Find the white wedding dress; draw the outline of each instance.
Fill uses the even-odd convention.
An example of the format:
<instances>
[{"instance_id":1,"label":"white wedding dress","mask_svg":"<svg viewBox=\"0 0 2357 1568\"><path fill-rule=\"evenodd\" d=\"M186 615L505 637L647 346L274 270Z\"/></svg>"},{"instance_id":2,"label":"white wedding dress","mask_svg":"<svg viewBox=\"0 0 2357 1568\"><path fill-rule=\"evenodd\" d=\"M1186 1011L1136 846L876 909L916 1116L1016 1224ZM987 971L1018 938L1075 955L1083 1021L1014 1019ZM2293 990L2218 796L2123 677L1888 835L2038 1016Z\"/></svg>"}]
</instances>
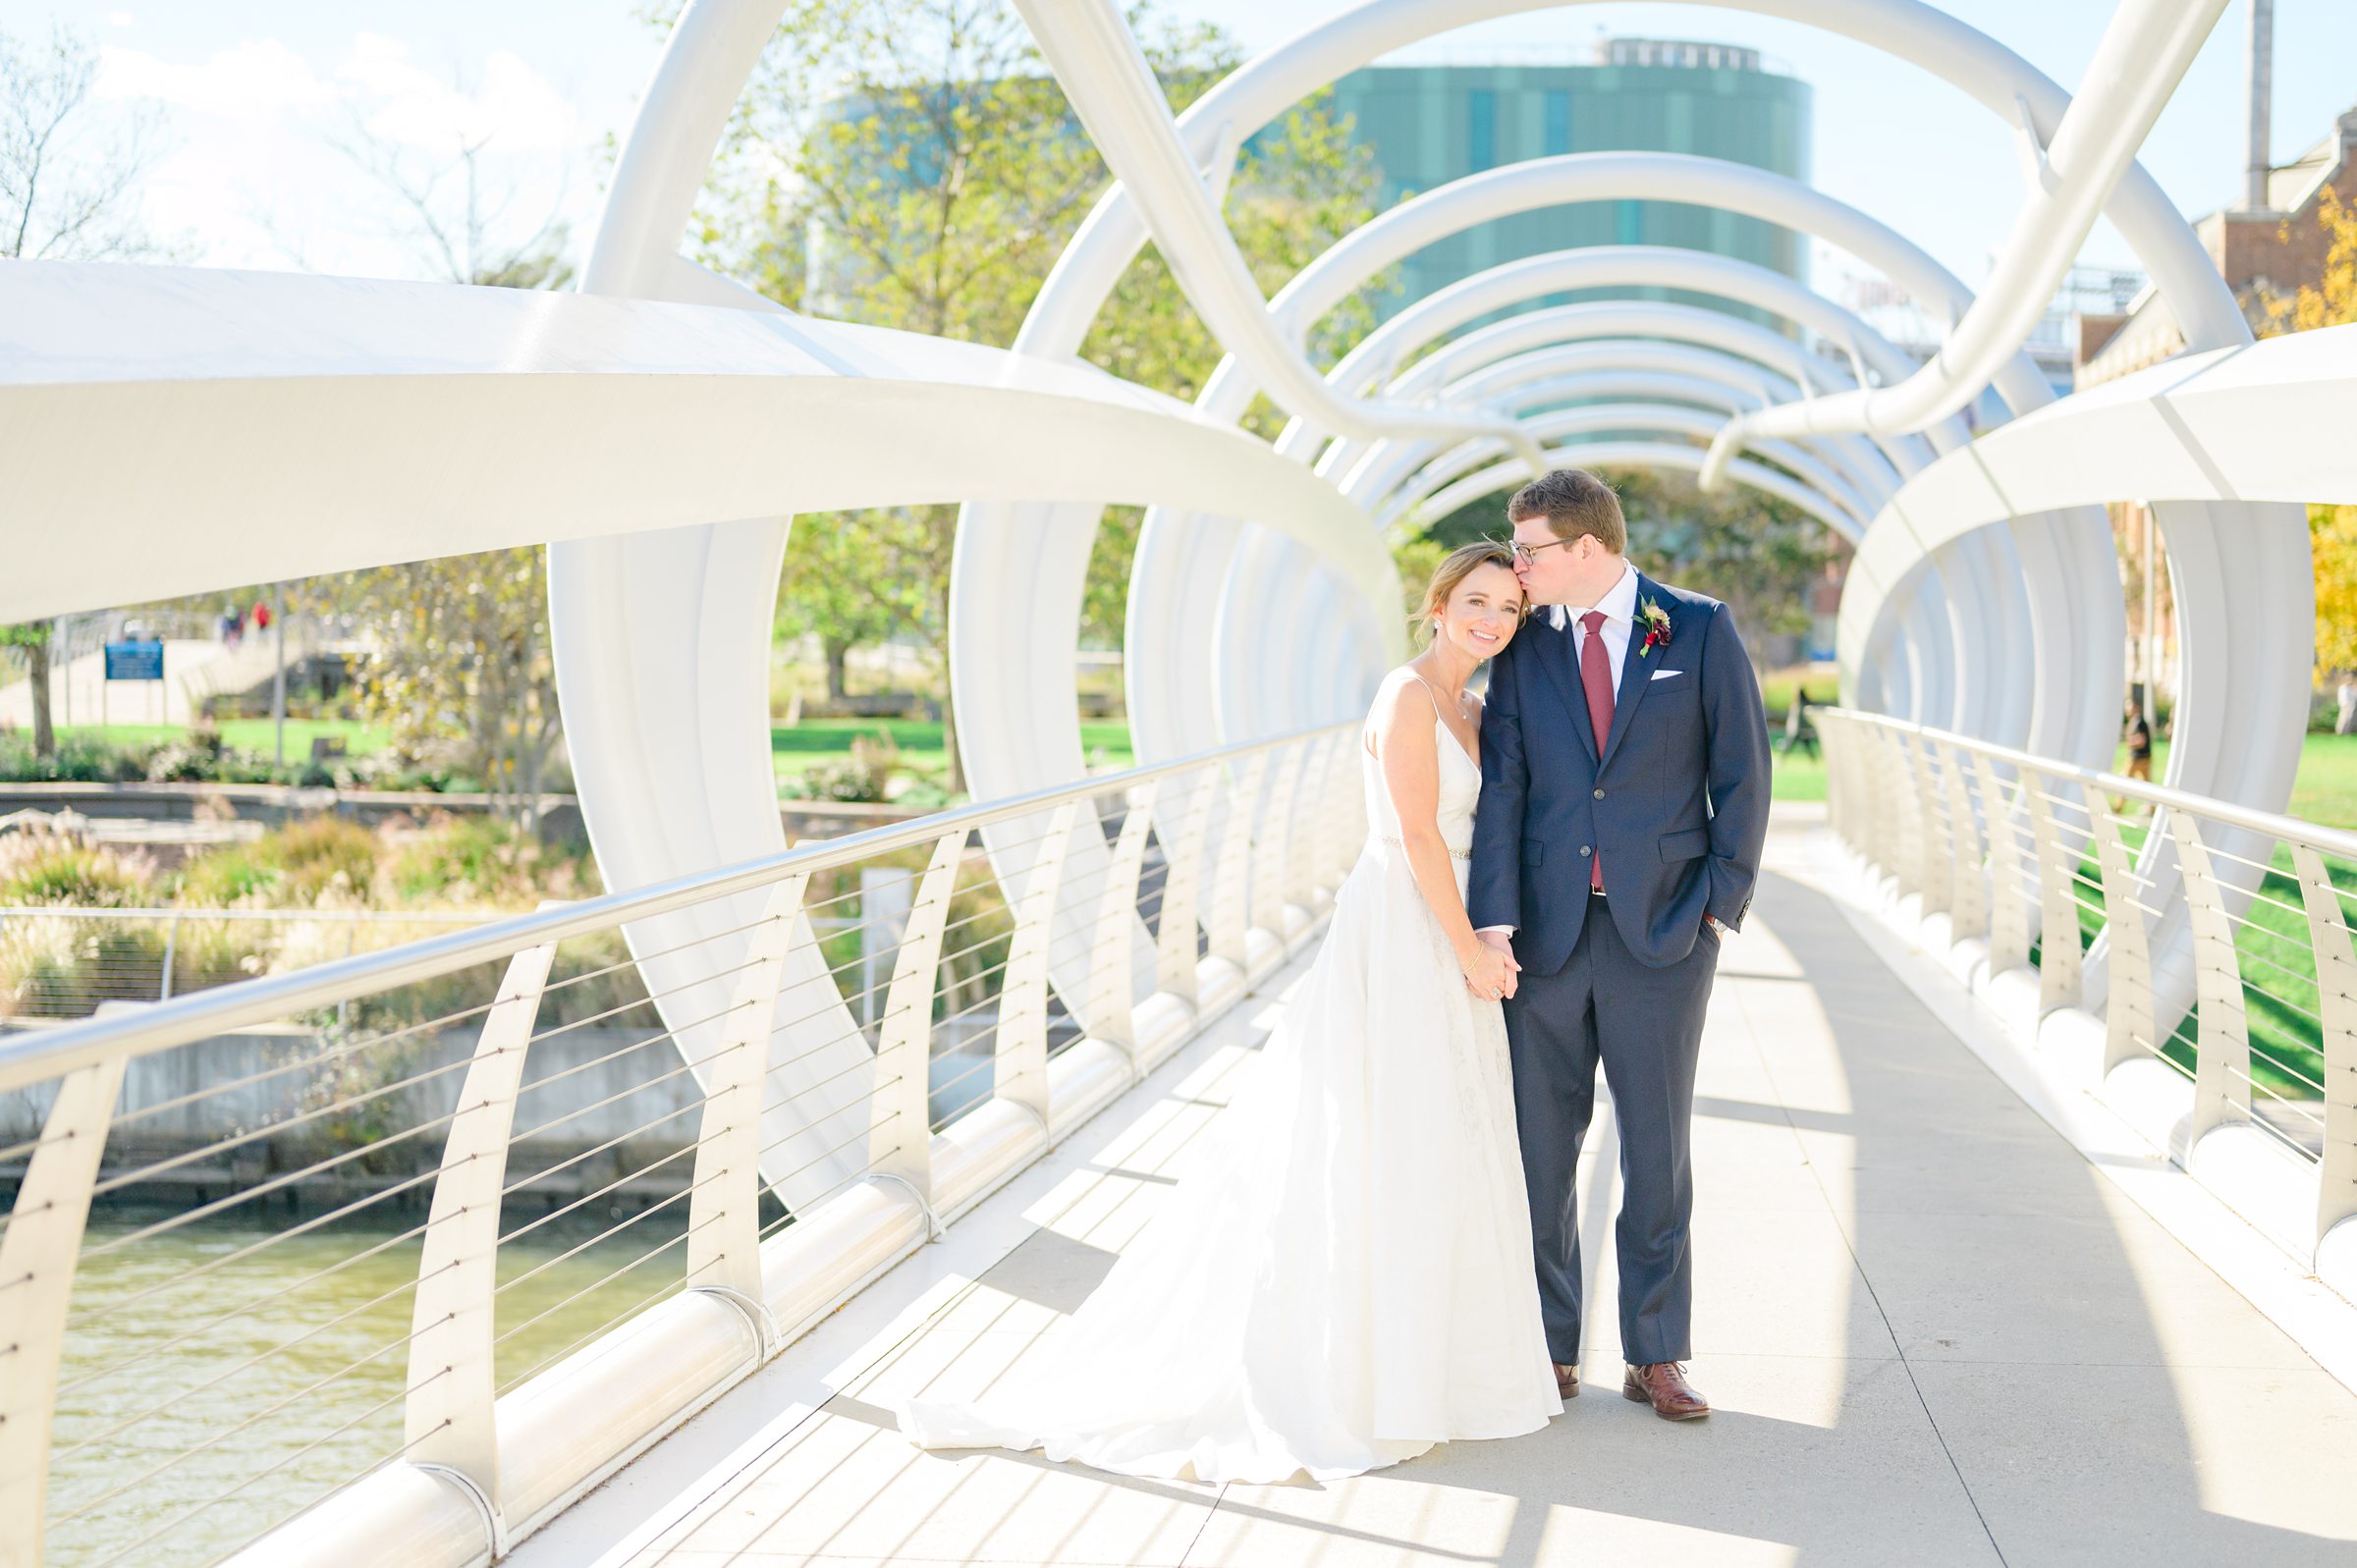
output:
<instances>
[{"instance_id":1,"label":"white wedding dress","mask_svg":"<svg viewBox=\"0 0 2357 1568\"><path fill-rule=\"evenodd\" d=\"M1216 1483L1340 1478L1414 1457L1439 1441L1521 1435L1562 1411L1543 1337L1501 1006L1473 999L1409 869L1379 762L1360 746L1370 838L1341 890L1323 946L1195 1164L1090 1298L978 1403L903 1402L900 1427L924 1447L1031 1449L1117 1473ZM1480 771L1436 713L1440 825L1464 892Z\"/></svg>"}]
</instances>

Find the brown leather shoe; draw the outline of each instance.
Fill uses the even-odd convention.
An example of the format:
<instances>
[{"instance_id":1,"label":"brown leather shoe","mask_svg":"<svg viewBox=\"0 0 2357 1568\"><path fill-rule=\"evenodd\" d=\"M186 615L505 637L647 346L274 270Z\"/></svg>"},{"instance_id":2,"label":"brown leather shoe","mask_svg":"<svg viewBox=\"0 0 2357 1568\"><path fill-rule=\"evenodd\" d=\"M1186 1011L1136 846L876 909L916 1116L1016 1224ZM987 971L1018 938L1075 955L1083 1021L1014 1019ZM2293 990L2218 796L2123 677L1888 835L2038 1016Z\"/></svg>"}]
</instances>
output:
<instances>
[{"instance_id":1,"label":"brown leather shoe","mask_svg":"<svg viewBox=\"0 0 2357 1568\"><path fill-rule=\"evenodd\" d=\"M1560 1397L1566 1400L1577 1397L1579 1390L1579 1371L1577 1365L1552 1364Z\"/></svg>"},{"instance_id":2,"label":"brown leather shoe","mask_svg":"<svg viewBox=\"0 0 2357 1568\"><path fill-rule=\"evenodd\" d=\"M1682 1363L1665 1363L1640 1366L1626 1365L1623 1391L1624 1397L1632 1401L1649 1403L1657 1415L1667 1420L1683 1421L1707 1417L1711 1410L1707 1400L1686 1382Z\"/></svg>"}]
</instances>

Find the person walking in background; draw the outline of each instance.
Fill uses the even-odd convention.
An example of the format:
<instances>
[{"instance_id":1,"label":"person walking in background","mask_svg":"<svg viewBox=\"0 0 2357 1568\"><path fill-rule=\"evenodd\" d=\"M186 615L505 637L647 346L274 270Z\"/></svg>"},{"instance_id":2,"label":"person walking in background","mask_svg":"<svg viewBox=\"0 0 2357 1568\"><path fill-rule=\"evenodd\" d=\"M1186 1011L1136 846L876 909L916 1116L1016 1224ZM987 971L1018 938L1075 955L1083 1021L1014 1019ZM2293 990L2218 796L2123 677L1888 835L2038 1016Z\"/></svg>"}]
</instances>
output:
<instances>
[{"instance_id":1,"label":"person walking in background","mask_svg":"<svg viewBox=\"0 0 2357 1568\"><path fill-rule=\"evenodd\" d=\"M2151 730L2140 705L2131 699L2125 707L2126 726L2124 739L2128 752L2127 778L2151 783L2152 743Z\"/></svg>"},{"instance_id":2,"label":"person walking in background","mask_svg":"<svg viewBox=\"0 0 2357 1568\"><path fill-rule=\"evenodd\" d=\"M2357 673L2343 671L2337 689L2337 713L2334 733L2347 735L2357 729Z\"/></svg>"},{"instance_id":3,"label":"person walking in background","mask_svg":"<svg viewBox=\"0 0 2357 1568\"><path fill-rule=\"evenodd\" d=\"M1785 718L1783 748L1787 756L1804 745L1812 760L1818 759L1818 740L1813 728L1805 715L1809 702L1803 685L1796 684Z\"/></svg>"}]
</instances>

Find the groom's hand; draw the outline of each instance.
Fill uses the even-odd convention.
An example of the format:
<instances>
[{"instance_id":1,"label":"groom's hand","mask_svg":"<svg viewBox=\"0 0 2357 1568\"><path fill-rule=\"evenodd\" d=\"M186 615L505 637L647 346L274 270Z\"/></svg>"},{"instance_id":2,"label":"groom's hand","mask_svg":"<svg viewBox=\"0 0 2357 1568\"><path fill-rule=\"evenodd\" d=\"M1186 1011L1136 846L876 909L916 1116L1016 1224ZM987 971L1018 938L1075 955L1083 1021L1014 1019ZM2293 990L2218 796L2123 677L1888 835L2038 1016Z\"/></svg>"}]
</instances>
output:
<instances>
[{"instance_id":1,"label":"groom's hand","mask_svg":"<svg viewBox=\"0 0 2357 1568\"><path fill-rule=\"evenodd\" d=\"M1505 955L1507 968L1504 992L1504 997L1510 998L1516 993L1519 965L1512 955L1510 935L1503 930L1486 930L1477 934L1479 941Z\"/></svg>"}]
</instances>

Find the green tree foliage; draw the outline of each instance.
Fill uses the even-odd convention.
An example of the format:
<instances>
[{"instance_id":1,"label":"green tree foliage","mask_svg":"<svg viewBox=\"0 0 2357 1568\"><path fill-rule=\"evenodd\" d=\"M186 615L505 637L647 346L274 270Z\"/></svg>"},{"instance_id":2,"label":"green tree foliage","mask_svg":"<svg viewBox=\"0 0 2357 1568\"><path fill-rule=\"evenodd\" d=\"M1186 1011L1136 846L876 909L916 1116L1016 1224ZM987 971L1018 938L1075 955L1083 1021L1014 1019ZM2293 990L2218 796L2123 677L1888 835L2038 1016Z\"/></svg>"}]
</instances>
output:
<instances>
[{"instance_id":1,"label":"green tree foliage","mask_svg":"<svg viewBox=\"0 0 2357 1568\"><path fill-rule=\"evenodd\" d=\"M1734 610L1740 627L1753 639L1765 633L1805 633L1809 625L1808 592L1840 548L1821 523L1781 500L1736 486L1706 494L1682 471L1610 470L1603 475L1618 493L1629 527L1629 555L1648 575L1723 600ZM1460 508L1408 538L1429 540L1442 551L1481 538L1507 538L1511 530L1505 514L1507 493L1502 492ZM1402 558L1402 578L1412 595L1416 583Z\"/></svg>"},{"instance_id":2,"label":"green tree foliage","mask_svg":"<svg viewBox=\"0 0 2357 1568\"><path fill-rule=\"evenodd\" d=\"M374 652L360 672L356 700L362 718L387 730L390 750L401 766L440 762L479 781L521 827L531 828L561 730L546 623L547 594L543 551L535 546L389 567L307 581L301 588L304 608L349 614L358 622Z\"/></svg>"},{"instance_id":3,"label":"green tree foliage","mask_svg":"<svg viewBox=\"0 0 2357 1568\"><path fill-rule=\"evenodd\" d=\"M1110 178L1019 19L1006 0L795 0L735 116L691 231L700 257L790 307L831 317L1010 347L1048 271ZM933 507L798 518L790 540L779 612L781 628L817 632L840 685L843 651L889 636L909 638L929 653L938 689L945 689L948 582L956 509ZM1369 160L1323 98L1297 108L1243 148L1227 197L1230 222L1264 290L1272 293L1312 257L1370 215L1378 185ZM1217 363L1216 347L1151 250L1130 266L1082 349L1083 357L1128 380L1191 400ZM1235 64L1239 51L1214 27L1169 24L1141 7L1129 15L1176 111ZM1136 514L1117 512L1092 555L1085 626L1091 638L1119 643ZM1361 299L1322 323L1312 352L1331 358L1371 325L1372 309ZM1265 407L1252 420L1265 435L1274 423Z\"/></svg>"},{"instance_id":4,"label":"green tree foliage","mask_svg":"<svg viewBox=\"0 0 2357 1568\"><path fill-rule=\"evenodd\" d=\"M2316 598L2315 674L2320 682L2328 672L2357 669L2357 506L2319 504L2309 507ZM2325 189L2318 219L2330 235L2325 266L2318 280L2272 307L2270 324L2275 331L2299 331L2357 322L2357 207L2343 202L2331 188Z\"/></svg>"}]
</instances>

